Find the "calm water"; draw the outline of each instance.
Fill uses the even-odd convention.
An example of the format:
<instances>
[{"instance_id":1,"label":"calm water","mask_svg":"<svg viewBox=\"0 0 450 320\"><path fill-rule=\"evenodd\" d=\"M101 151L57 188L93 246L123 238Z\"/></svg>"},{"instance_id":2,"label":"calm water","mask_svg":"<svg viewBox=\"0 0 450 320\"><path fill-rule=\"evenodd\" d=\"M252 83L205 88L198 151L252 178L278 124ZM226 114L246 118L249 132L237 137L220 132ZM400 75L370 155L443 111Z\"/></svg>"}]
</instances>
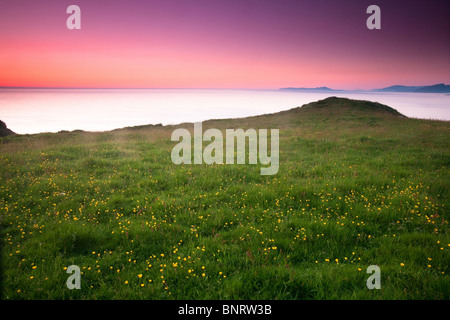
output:
<instances>
[{"instance_id":1,"label":"calm water","mask_svg":"<svg viewBox=\"0 0 450 320\"><path fill-rule=\"evenodd\" d=\"M90 131L101 131L146 124L173 124L200 121L211 119L243 117L276 112L286 110L331 96L345 97L379 102L390 106L409 117L431 119L450 120L450 95L440 94L392 93L321 93L287 92L272 90L199 90L187 89L181 90L167 89L5 89L0 89L0 120L4 121L11 130L21 134L80 129Z\"/></svg>"}]
</instances>

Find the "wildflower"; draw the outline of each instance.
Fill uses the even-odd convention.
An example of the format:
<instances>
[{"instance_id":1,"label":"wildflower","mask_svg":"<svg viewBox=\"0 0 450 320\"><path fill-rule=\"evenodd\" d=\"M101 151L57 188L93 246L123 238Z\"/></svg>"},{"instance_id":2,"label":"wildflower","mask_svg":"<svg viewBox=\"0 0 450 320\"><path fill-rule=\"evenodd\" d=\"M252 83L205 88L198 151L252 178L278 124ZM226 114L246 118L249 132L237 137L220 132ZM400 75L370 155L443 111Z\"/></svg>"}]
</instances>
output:
<instances>
[{"instance_id":1,"label":"wildflower","mask_svg":"<svg viewBox=\"0 0 450 320\"><path fill-rule=\"evenodd\" d=\"M138 277L141 278L142 278L142 274L138 274Z\"/></svg>"}]
</instances>

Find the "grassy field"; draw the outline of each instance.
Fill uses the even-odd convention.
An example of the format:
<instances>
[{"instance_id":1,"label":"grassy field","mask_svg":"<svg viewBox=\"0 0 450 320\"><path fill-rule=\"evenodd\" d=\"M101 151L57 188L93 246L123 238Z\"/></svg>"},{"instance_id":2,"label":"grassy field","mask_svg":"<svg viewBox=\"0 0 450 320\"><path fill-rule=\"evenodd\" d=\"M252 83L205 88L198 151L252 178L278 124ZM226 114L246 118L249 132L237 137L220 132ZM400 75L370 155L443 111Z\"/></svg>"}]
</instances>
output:
<instances>
[{"instance_id":1,"label":"grassy field","mask_svg":"<svg viewBox=\"0 0 450 320\"><path fill-rule=\"evenodd\" d=\"M202 129L275 128L280 130L280 168L275 176L261 176L260 165L174 165L169 156L176 143L170 140L171 132L178 127L193 129L192 123L173 126L144 126L98 133L80 131L12 136L0 139L0 174L1 274L2 299L450 299L450 235L449 231L450 123L406 118L378 104L333 98L276 114L242 119L206 121ZM77 264L81 270L81 290L68 290L66 267ZM381 289L369 290L366 286L369 265L379 265L381 273Z\"/></svg>"}]
</instances>

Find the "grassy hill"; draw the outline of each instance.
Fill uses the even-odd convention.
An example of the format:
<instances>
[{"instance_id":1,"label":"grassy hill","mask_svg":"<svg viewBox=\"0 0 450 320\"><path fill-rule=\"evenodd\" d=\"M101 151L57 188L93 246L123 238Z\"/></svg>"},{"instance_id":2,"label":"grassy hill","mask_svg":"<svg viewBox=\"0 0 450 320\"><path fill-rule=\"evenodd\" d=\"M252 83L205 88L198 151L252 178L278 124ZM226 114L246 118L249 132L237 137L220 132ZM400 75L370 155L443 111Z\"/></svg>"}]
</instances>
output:
<instances>
[{"instance_id":1,"label":"grassy hill","mask_svg":"<svg viewBox=\"0 0 450 320\"><path fill-rule=\"evenodd\" d=\"M176 143L169 140L173 129L182 127L193 130L192 123L173 126L143 126L98 133L82 131L11 136L0 139L0 168L1 282L3 299L450 299L449 171L450 161L449 122L410 119L382 104L338 98L329 98L284 112L241 119L211 120L203 123L203 129L276 128L280 129L280 169L275 176L260 176L260 165L173 165L169 154ZM81 290L68 290L66 267L77 264L81 270ZM368 290L366 269L371 265L379 265L381 273L381 290Z\"/></svg>"}]
</instances>

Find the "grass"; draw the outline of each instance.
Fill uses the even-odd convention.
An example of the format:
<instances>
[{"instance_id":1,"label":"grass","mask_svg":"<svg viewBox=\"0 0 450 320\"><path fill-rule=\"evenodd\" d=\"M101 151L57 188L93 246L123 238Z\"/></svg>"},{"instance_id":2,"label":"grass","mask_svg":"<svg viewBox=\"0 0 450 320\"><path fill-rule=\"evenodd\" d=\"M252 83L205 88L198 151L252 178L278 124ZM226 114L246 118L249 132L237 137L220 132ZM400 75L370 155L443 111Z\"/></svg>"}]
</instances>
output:
<instances>
[{"instance_id":1,"label":"grass","mask_svg":"<svg viewBox=\"0 0 450 320\"><path fill-rule=\"evenodd\" d=\"M0 168L1 282L3 299L450 299L449 264L450 260L449 209L449 122L410 119L383 105L345 99L331 98L306 106L275 114L242 119L212 120L203 123L203 129L280 128L280 169L275 176L260 176L260 165L173 165L169 154L176 143L169 139L174 128L183 127L193 131L192 123L173 126L143 126L99 133L81 131L10 136L0 140ZM366 267L376 264L381 269L381 290L368 290ZM81 268L81 290L68 290L66 268L74 264Z\"/></svg>"}]
</instances>

